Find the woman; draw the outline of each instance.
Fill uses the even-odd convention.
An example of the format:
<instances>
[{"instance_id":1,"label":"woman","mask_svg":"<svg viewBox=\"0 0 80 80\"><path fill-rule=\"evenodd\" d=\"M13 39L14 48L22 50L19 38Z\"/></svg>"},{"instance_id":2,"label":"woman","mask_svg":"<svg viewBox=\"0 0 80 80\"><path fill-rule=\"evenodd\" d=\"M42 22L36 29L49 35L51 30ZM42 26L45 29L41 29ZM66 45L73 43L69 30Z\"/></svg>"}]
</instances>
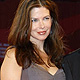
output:
<instances>
[{"instance_id":1,"label":"woman","mask_svg":"<svg viewBox=\"0 0 80 80\"><path fill-rule=\"evenodd\" d=\"M16 13L11 29L9 36L9 42L10 46L7 50L6 55L1 68L1 80L65 80L65 75L61 65L63 57L64 51L64 45L62 39L62 30L60 26L58 25L57 20L58 16L57 11L57 6L53 1L49 0L21 0ZM5 78L4 76L5 74Z\"/></svg>"}]
</instances>

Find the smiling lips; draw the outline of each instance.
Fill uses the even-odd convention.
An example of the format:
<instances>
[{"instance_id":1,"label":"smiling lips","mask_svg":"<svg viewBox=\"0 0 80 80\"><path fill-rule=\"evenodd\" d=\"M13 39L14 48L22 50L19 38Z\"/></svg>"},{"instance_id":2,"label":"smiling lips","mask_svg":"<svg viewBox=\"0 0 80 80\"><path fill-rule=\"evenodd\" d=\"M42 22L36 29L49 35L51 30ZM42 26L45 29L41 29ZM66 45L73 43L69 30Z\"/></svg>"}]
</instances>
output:
<instances>
[{"instance_id":1,"label":"smiling lips","mask_svg":"<svg viewBox=\"0 0 80 80\"><path fill-rule=\"evenodd\" d=\"M36 32L39 33L37 34L43 35L47 32L45 31Z\"/></svg>"}]
</instances>

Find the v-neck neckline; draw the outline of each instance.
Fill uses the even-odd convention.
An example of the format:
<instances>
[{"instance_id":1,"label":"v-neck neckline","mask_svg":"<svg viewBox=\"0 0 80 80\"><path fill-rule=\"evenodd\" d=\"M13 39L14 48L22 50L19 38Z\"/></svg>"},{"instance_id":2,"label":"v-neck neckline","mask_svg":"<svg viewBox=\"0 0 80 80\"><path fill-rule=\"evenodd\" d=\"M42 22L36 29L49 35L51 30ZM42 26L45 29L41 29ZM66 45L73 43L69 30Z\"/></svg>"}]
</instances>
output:
<instances>
[{"instance_id":1,"label":"v-neck neckline","mask_svg":"<svg viewBox=\"0 0 80 80\"><path fill-rule=\"evenodd\" d=\"M38 68L48 73L49 75L54 76L58 73L59 69L53 74L52 74L42 67L35 63L32 64L34 65Z\"/></svg>"}]
</instances>

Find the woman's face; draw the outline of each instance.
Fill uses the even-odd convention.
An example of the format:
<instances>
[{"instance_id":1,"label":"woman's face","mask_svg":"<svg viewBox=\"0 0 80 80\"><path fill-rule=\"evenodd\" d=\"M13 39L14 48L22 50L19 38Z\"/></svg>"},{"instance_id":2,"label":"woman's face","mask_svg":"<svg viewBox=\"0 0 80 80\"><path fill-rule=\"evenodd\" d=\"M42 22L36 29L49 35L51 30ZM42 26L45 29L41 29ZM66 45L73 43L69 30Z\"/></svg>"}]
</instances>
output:
<instances>
[{"instance_id":1,"label":"woman's face","mask_svg":"<svg viewBox=\"0 0 80 80\"><path fill-rule=\"evenodd\" d=\"M31 15L32 27L30 39L30 41L34 41L35 42L37 40L43 41L47 38L49 34L51 29L51 25L52 21L49 10L44 7L35 7L37 8L33 8L31 11Z\"/></svg>"}]
</instances>

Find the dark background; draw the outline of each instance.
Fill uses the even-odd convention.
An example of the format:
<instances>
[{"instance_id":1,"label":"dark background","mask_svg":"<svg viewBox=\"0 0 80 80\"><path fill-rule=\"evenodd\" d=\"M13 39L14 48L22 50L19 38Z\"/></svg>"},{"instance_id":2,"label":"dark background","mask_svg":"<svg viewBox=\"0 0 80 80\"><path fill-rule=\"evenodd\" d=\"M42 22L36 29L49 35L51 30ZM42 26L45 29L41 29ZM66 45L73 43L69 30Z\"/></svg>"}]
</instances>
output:
<instances>
[{"instance_id":1,"label":"dark background","mask_svg":"<svg viewBox=\"0 0 80 80\"><path fill-rule=\"evenodd\" d=\"M80 48L80 0L52 0L56 2L59 8L59 22L63 29L64 29L65 33L65 38L67 42L66 42L70 50L72 51L77 49ZM0 59L1 63L4 57L5 53L5 51L4 53L5 49L10 45L8 45L7 36L8 38L9 29L12 23L17 7L20 0L0 0Z\"/></svg>"}]
</instances>

